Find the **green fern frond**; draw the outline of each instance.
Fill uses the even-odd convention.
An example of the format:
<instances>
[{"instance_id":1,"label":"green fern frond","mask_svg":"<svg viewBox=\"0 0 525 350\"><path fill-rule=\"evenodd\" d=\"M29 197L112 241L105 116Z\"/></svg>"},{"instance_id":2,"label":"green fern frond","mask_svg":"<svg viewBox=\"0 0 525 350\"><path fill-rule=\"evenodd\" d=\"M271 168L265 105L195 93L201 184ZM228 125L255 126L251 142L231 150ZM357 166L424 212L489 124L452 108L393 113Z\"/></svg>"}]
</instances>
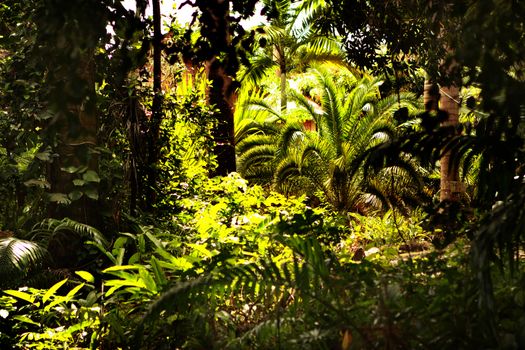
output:
<instances>
[{"instance_id":1,"label":"green fern frond","mask_svg":"<svg viewBox=\"0 0 525 350\"><path fill-rule=\"evenodd\" d=\"M266 56L258 56L251 62L249 67L245 68L239 73L240 77L240 81L245 84L248 83L252 86L254 86L265 77L270 74L271 69L276 67L276 63L270 57Z\"/></svg>"}]
</instances>

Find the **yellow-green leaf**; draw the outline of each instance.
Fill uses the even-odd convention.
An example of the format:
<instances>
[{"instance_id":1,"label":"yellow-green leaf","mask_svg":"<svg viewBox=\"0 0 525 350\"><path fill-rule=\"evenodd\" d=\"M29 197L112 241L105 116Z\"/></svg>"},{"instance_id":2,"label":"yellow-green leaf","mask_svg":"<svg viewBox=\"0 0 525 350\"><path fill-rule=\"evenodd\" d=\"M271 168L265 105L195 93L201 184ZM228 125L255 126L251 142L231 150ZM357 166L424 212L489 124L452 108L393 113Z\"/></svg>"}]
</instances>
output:
<instances>
[{"instance_id":1,"label":"yellow-green leaf","mask_svg":"<svg viewBox=\"0 0 525 350\"><path fill-rule=\"evenodd\" d=\"M68 301L73 298L80 289L84 287L85 283L81 283L81 284L75 287L70 291L67 293L66 298L67 300L65 301Z\"/></svg>"},{"instance_id":2,"label":"yellow-green leaf","mask_svg":"<svg viewBox=\"0 0 525 350\"><path fill-rule=\"evenodd\" d=\"M28 317L23 315L16 315L12 318L22 322L35 325L40 327L41 325L38 323L32 320Z\"/></svg>"},{"instance_id":3,"label":"yellow-green leaf","mask_svg":"<svg viewBox=\"0 0 525 350\"><path fill-rule=\"evenodd\" d=\"M21 291L13 290L7 290L3 292L14 297L21 299L30 303L34 303L35 299L36 298L32 295Z\"/></svg>"},{"instance_id":4,"label":"yellow-green leaf","mask_svg":"<svg viewBox=\"0 0 525 350\"><path fill-rule=\"evenodd\" d=\"M138 270L140 267L136 265L117 265L119 266L114 266L107 268L102 272L106 273L115 271L130 270Z\"/></svg>"},{"instance_id":5,"label":"yellow-green leaf","mask_svg":"<svg viewBox=\"0 0 525 350\"><path fill-rule=\"evenodd\" d=\"M44 303L52 296L53 296L60 287L68 281L68 279L64 279L64 280L58 282L51 287L44 295L42 299Z\"/></svg>"},{"instance_id":6,"label":"yellow-green leaf","mask_svg":"<svg viewBox=\"0 0 525 350\"><path fill-rule=\"evenodd\" d=\"M95 281L95 280L94 276L90 273L86 271L76 271L75 273L79 276L86 281L90 283L94 283Z\"/></svg>"}]
</instances>

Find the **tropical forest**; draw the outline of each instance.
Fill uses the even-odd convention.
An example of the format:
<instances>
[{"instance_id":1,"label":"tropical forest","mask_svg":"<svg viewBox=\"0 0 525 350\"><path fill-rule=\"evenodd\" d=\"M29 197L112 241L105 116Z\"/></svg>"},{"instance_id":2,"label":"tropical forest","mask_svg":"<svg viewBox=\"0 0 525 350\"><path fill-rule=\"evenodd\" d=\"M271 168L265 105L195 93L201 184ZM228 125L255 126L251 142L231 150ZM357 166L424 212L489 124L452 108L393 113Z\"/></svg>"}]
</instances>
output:
<instances>
[{"instance_id":1,"label":"tropical forest","mask_svg":"<svg viewBox=\"0 0 525 350\"><path fill-rule=\"evenodd\" d=\"M202 350L525 349L525 0L0 0L0 349Z\"/></svg>"}]
</instances>

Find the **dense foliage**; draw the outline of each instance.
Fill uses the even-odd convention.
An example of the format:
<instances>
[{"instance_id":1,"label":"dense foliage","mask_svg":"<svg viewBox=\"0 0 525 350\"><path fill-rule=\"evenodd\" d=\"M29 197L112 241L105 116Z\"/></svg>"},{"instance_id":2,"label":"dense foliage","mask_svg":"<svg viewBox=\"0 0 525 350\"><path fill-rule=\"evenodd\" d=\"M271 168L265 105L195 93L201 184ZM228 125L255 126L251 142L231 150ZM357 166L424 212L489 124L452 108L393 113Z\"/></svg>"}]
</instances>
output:
<instances>
[{"instance_id":1,"label":"dense foliage","mask_svg":"<svg viewBox=\"0 0 525 350\"><path fill-rule=\"evenodd\" d=\"M195 1L182 4L196 9L192 22L182 27L175 16L160 17L160 1L3 0L0 4L0 305L0 349L518 349L525 348L524 241L525 202L523 141L525 5L516 1L340 0ZM457 174L452 180L458 195L441 201L446 173ZM259 11L262 24L248 27L245 21Z\"/></svg>"}]
</instances>

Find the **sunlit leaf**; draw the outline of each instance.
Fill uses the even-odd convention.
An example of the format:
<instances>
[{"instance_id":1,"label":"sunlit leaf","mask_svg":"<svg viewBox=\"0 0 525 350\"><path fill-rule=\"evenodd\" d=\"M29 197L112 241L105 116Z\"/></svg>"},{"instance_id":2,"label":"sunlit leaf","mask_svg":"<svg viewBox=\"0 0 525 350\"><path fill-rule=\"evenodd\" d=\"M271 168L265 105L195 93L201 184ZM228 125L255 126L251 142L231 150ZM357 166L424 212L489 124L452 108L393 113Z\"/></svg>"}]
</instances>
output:
<instances>
[{"instance_id":1,"label":"sunlit leaf","mask_svg":"<svg viewBox=\"0 0 525 350\"><path fill-rule=\"evenodd\" d=\"M15 297L28 302L30 303L34 303L35 299L35 296L21 291L15 290L5 290L4 293Z\"/></svg>"},{"instance_id":2,"label":"sunlit leaf","mask_svg":"<svg viewBox=\"0 0 525 350\"><path fill-rule=\"evenodd\" d=\"M94 283L95 281L95 280L94 276L90 273L86 271L75 271L75 275L76 274L86 281L90 283Z\"/></svg>"},{"instance_id":3,"label":"sunlit leaf","mask_svg":"<svg viewBox=\"0 0 525 350\"><path fill-rule=\"evenodd\" d=\"M58 282L51 287L44 295L42 299L44 303L46 303L48 299L56 293L61 286L65 284L68 280L69 279L65 279L63 280Z\"/></svg>"}]
</instances>

